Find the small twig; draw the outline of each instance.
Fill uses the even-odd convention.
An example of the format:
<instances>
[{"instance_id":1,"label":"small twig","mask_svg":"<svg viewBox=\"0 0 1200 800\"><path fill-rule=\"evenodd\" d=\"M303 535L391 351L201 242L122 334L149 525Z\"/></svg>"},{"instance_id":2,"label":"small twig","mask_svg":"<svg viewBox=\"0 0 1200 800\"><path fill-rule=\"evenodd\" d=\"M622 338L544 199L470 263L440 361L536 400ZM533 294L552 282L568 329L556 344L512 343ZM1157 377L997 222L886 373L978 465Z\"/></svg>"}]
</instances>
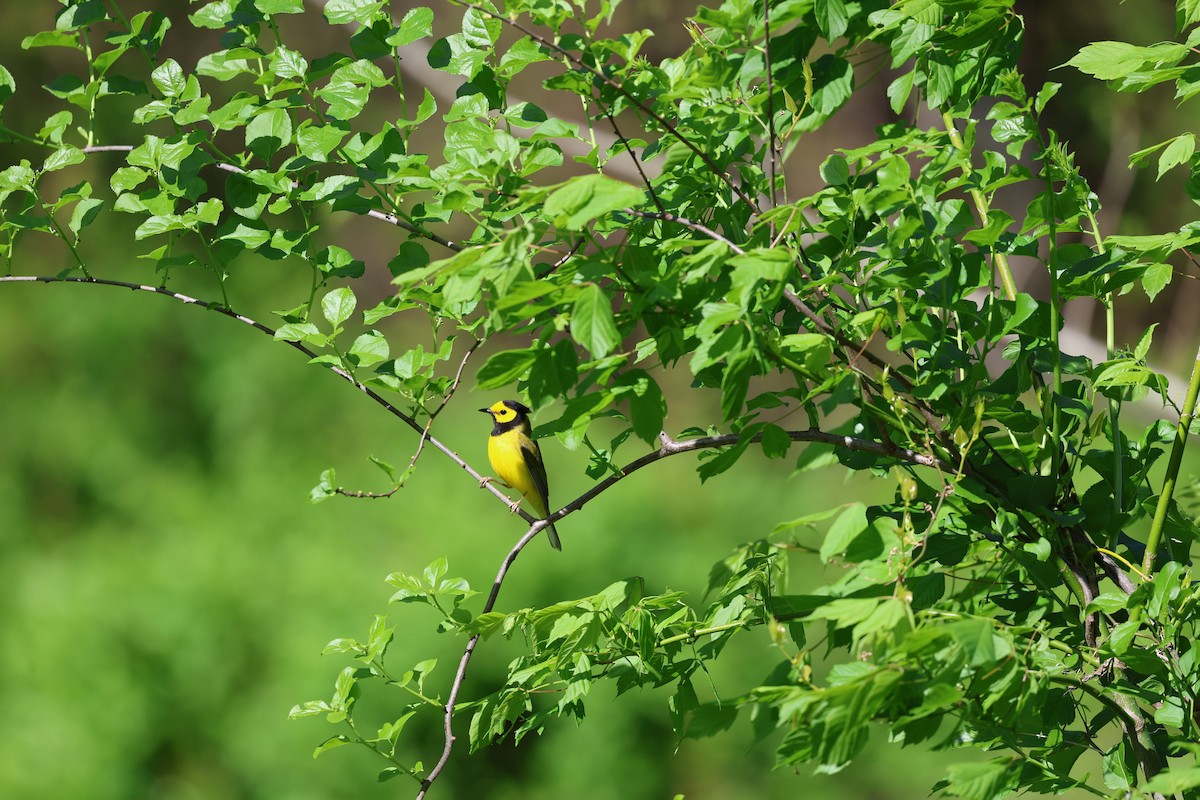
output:
<instances>
[{"instance_id":1,"label":"small twig","mask_svg":"<svg viewBox=\"0 0 1200 800\"><path fill-rule=\"evenodd\" d=\"M618 140L630 157L652 200L661 213L667 213L665 207L655 191L649 179L643 169L640 160L629 144L628 140L620 130L610 107L598 101L597 103L609 121Z\"/></svg>"},{"instance_id":2,"label":"small twig","mask_svg":"<svg viewBox=\"0 0 1200 800\"><path fill-rule=\"evenodd\" d=\"M551 275L567 262L572 257L578 252L586 240L582 236L577 239L570 249L558 259L551 264L549 269L545 272L537 275L538 279L544 279Z\"/></svg>"},{"instance_id":3,"label":"small twig","mask_svg":"<svg viewBox=\"0 0 1200 800\"><path fill-rule=\"evenodd\" d=\"M393 496L402 486L402 484L398 484L388 491L379 493L357 490L348 490L342 487L336 487L332 490L334 494L354 499L383 499Z\"/></svg>"},{"instance_id":4,"label":"small twig","mask_svg":"<svg viewBox=\"0 0 1200 800\"><path fill-rule=\"evenodd\" d=\"M694 221L665 211L658 213L641 211L634 209L625 209L624 213L643 218L656 219L673 222L700 233L716 241L722 242L739 255L744 255L746 251L722 235L702 224Z\"/></svg>"},{"instance_id":5,"label":"small twig","mask_svg":"<svg viewBox=\"0 0 1200 800\"><path fill-rule=\"evenodd\" d=\"M460 384L463 372L468 361L473 354L484 341L476 338L464 355L459 365L452 383L439 405L431 414L422 432L418 446L409 462L408 471L413 469L424 448L425 444L429 439L429 432L436 418L446 406Z\"/></svg>"},{"instance_id":6,"label":"small twig","mask_svg":"<svg viewBox=\"0 0 1200 800\"><path fill-rule=\"evenodd\" d=\"M1103 547L1097 547L1095 558L1108 577L1112 580L1127 594L1132 594L1137 587L1116 562L1120 561L1127 569L1135 574L1143 581L1150 580L1149 576L1118 553Z\"/></svg>"}]
</instances>

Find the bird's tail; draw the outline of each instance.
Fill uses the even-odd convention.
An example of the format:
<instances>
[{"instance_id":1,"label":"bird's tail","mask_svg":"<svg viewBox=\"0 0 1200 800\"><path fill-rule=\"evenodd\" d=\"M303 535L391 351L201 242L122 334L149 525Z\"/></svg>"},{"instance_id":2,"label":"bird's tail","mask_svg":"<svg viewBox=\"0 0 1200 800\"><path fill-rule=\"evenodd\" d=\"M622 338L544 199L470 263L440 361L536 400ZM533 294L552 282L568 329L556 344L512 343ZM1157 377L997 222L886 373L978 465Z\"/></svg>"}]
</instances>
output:
<instances>
[{"instance_id":1,"label":"bird's tail","mask_svg":"<svg viewBox=\"0 0 1200 800\"><path fill-rule=\"evenodd\" d=\"M555 549L561 551L562 547L561 541L553 524L549 524L545 529L548 540L551 546Z\"/></svg>"}]
</instances>

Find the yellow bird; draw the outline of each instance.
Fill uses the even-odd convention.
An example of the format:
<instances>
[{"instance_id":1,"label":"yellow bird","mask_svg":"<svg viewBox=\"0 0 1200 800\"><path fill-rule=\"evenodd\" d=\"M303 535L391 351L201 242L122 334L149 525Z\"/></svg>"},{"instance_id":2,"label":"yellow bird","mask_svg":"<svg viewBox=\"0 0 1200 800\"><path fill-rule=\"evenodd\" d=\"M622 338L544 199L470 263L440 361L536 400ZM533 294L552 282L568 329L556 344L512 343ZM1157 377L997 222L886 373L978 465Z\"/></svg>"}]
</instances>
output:
<instances>
[{"instance_id":1,"label":"yellow bird","mask_svg":"<svg viewBox=\"0 0 1200 800\"><path fill-rule=\"evenodd\" d=\"M539 446L533 438L529 419L530 409L518 401L504 400L479 410L490 415L494 424L488 442L488 453L491 466L502 482L520 492L540 517L544 518L549 515L547 475ZM561 551L561 542L552 523L546 527L547 537L552 547ZM519 500L512 505L514 512L519 505Z\"/></svg>"}]
</instances>

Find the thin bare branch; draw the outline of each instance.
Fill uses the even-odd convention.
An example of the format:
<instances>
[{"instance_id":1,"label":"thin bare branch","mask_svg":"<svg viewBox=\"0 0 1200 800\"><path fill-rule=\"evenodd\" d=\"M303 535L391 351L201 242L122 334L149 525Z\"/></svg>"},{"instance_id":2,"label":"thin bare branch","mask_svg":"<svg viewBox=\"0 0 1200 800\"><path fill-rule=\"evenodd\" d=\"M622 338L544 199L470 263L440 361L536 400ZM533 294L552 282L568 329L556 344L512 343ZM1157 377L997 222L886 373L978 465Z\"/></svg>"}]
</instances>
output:
<instances>
[{"instance_id":1,"label":"thin bare branch","mask_svg":"<svg viewBox=\"0 0 1200 800\"><path fill-rule=\"evenodd\" d=\"M0 282L23 283L66 283L116 287L137 291L143 291L174 299L185 304L210 310L243 323L274 338L276 331L272 328L221 305L198 299L160 287L107 279L76 277L38 276L0 276ZM329 370L350 383L416 432L423 433L424 428L411 417L389 402L375 391L338 366L325 364ZM435 437L429 436L428 441L506 505L512 502L455 452ZM312 359L317 355L300 342L284 341L290 346ZM537 520L523 510L517 510L518 514L531 524Z\"/></svg>"},{"instance_id":2,"label":"thin bare branch","mask_svg":"<svg viewBox=\"0 0 1200 800\"><path fill-rule=\"evenodd\" d=\"M392 489L385 492L373 492L357 490L349 490L342 487L336 487L332 490L334 494L353 499L385 499L394 495L402 486L402 484L397 484Z\"/></svg>"},{"instance_id":3,"label":"thin bare branch","mask_svg":"<svg viewBox=\"0 0 1200 800\"><path fill-rule=\"evenodd\" d=\"M703 234L716 241L724 243L739 255L744 255L746 251L722 235L702 224L680 216L664 211L660 213L646 212L633 209L625 209L625 213L642 218L657 219L676 223L695 231Z\"/></svg>"},{"instance_id":4,"label":"thin bare branch","mask_svg":"<svg viewBox=\"0 0 1200 800\"><path fill-rule=\"evenodd\" d=\"M628 464L617 473L611 475L548 517L548 522L555 522L581 508L588 502L628 475L652 463L671 456L703 449L736 445L744 440L738 433L704 437L687 440L674 440L664 432L660 434L660 447ZM952 470L951 466L930 454L888 444L825 432L815 429L786 432L791 441L823 443L853 451L868 452L923 466ZM761 441L761 434L756 434L749 439L753 443Z\"/></svg>"},{"instance_id":5,"label":"thin bare branch","mask_svg":"<svg viewBox=\"0 0 1200 800\"><path fill-rule=\"evenodd\" d=\"M630 146L629 141L620 130L611 109L604 104L596 101L609 121L618 140L630 157L652 200L661 213L667 213L664 205L654 189L652 184L643 169L639 158Z\"/></svg>"},{"instance_id":6,"label":"thin bare branch","mask_svg":"<svg viewBox=\"0 0 1200 800\"><path fill-rule=\"evenodd\" d=\"M408 470L413 469L423 450L426 443L429 439L429 432L435 420L455 393L460 383L467 362L484 341L476 338L464 355L459 365L452 383L439 405L431 414L422 432L419 444L409 463Z\"/></svg>"}]
</instances>

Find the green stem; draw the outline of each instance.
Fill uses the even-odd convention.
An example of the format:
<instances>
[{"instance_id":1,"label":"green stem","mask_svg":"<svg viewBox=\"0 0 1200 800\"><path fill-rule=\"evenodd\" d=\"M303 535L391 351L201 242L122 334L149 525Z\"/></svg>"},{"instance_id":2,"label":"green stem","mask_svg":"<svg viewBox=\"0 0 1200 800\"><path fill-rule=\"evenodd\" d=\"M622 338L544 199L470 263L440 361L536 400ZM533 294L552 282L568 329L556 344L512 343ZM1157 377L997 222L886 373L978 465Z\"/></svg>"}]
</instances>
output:
<instances>
[{"instance_id":1,"label":"green stem","mask_svg":"<svg viewBox=\"0 0 1200 800\"><path fill-rule=\"evenodd\" d=\"M694 640L702 636L739 628L761 624L760 620L744 620L705 628L700 628L687 633L677 635L660 640L658 645L663 646L683 641ZM791 615L784 615L781 619Z\"/></svg>"},{"instance_id":2,"label":"green stem","mask_svg":"<svg viewBox=\"0 0 1200 800\"><path fill-rule=\"evenodd\" d=\"M1114 520L1118 519L1123 512L1123 463L1119 420L1120 404L1116 399L1108 398L1108 410L1113 451L1113 474L1112 483ZM1110 291L1104 296L1106 336L1106 358L1111 361L1115 355L1115 295ZM1091 229L1091 233L1097 252L1102 255L1106 255L1106 249L1099 231L1098 221L1090 203L1086 207L1086 213ZM1119 540L1120 526L1114 525L1109 538L1109 549L1115 551Z\"/></svg>"},{"instance_id":3,"label":"green stem","mask_svg":"<svg viewBox=\"0 0 1200 800\"><path fill-rule=\"evenodd\" d=\"M1050 284L1050 339L1054 355L1053 378L1053 394L1050 399L1051 426L1053 439L1051 474L1057 483L1060 476L1060 461L1065 450L1061 435L1061 417L1058 407L1058 398L1062 396L1062 354L1059 342L1059 330L1061 326L1061 298L1058 290L1057 237L1056 213L1054 209L1054 188L1048 162L1048 145L1043 141L1042 172L1050 202L1050 212L1047 217L1048 231L1048 269Z\"/></svg>"},{"instance_id":4,"label":"green stem","mask_svg":"<svg viewBox=\"0 0 1200 800\"><path fill-rule=\"evenodd\" d=\"M42 204L42 208L47 215L48 222L57 234L68 247L77 265L85 277L91 278L91 276L77 248L67 233L56 220L51 210L46 205Z\"/></svg>"},{"instance_id":5,"label":"green stem","mask_svg":"<svg viewBox=\"0 0 1200 800\"><path fill-rule=\"evenodd\" d=\"M1143 561L1143 571L1148 574L1152 572L1157 549L1161 542L1166 519L1179 471L1200 388L1200 352L1198 352L1179 422L1176 428L1176 435L1152 524L1146 544L1146 550Z\"/></svg>"},{"instance_id":6,"label":"green stem","mask_svg":"<svg viewBox=\"0 0 1200 800\"><path fill-rule=\"evenodd\" d=\"M16 131L3 125L0 125L0 138L7 137L14 140L23 141L32 144L43 146L51 146L46 142L41 140Z\"/></svg>"},{"instance_id":7,"label":"green stem","mask_svg":"<svg viewBox=\"0 0 1200 800\"><path fill-rule=\"evenodd\" d=\"M1007 299L1011 301L1016 299L1017 291L1006 254L993 251L992 256L994 268L999 275ZM943 114L943 122L951 143L965 159L969 157L964 142L955 125L952 117L948 112ZM967 191L971 197L977 212L981 226L987 224L987 216L990 209L988 201L982 192L977 188L971 188ZM969 163L965 161L962 168L964 177L968 176L972 173Z\"/></svg>"}]
</instances>

